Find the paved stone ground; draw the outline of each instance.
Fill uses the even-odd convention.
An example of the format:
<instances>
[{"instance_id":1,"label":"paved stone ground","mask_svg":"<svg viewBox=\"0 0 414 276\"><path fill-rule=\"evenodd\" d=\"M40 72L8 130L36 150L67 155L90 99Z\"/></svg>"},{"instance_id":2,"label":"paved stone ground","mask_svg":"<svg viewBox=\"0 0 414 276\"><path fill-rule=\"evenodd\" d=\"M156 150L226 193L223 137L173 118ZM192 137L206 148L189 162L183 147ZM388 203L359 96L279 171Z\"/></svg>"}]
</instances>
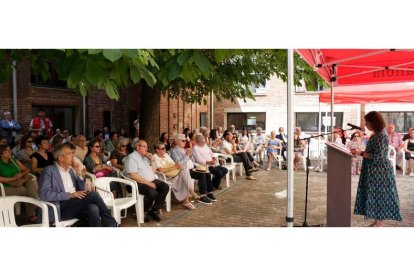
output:
<instances>
[{"instance_id":1,"label":"paved stone ground","mask_svg":"<svg viewBox=\"0 0 414 276\"><path fill-rule=\"evenodd\" d=\"M222 185L223 189L215 192L218 201L210 205L196 204L196 210L185 210L179 202L172 202L172 212L163 211L161 223L153 222L141 224L145 227L265 227L276 227L287 226L285 221L287 198L278 199L274 193L284 191L287 185L287 171L275 169L269 171L262 170L254 174L259 179L254 181L247 180L243 177L237 176L237 183L231 182L230 187L226 188L224 179ZM308 225L321 225L326 223L326 194L327 174L310 171L308 206L308 214L307 219ZM405 226L414 227L414 178L407 176L402 176L399 171L397 175L397 183L403 222L385 221L384 226L400 227ZM305 171L297 171L295 175L294 202L294 225L301 226L304 220L305 184ZM368 226L374 221L365 219L361 216L352 215L352 227ZM355 174L352 178L352 208L353 208L359 176ZM127 218L122 221L123 226L137 226L136 220L132 215L132 209Z\"/></svg>"}]
</instances>

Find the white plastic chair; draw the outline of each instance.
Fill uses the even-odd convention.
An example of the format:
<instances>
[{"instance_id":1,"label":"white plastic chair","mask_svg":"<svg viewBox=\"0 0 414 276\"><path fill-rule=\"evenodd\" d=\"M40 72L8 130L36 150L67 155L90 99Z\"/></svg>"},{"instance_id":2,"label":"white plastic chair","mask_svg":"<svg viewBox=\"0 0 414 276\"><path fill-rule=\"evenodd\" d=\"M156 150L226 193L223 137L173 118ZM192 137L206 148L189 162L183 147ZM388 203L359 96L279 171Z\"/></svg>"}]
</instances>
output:
<instances>
[{"instance_id":1,"label":"white plastic chair","mask_svg":"<svg viewBox=\"0 0 414 276\"><path fill-rule=\"evenodd\" d=\"M15 211L16 215L20 215L21 213L21 203L19 202L20 203L16 203L15 207ZM1 182L0 185L1 194L0 196L6 196L4 186ZM32 180L37 180L36 176L30 173L28 175L32 177Z\"/></svg>"},{"instance_id":2,"label":"white plastic chair","mask_svg":"<svg viewBox=\"0 0 414 276\"><path fill-rule=\"evenodd\" d=\"M218 153L214 154L215 157L220 158L221 161L224 162L224 168L225 166L228 170L230 172L226 174L226 181L227 187L230 187L230 173L232 174L232 178L233 182L236 182L236 165L234 162L233 156L228 154ZM230 165L227 161L227 159L230 159Z\"/></svg>"},{"instance_id":3,"label":"white plastic chair","mask_svg":"<svg viewBox=\"0 0 414 276\"><path fill-rule=\"evenodd\" d=\"M75 218L67 220L60 220L58 215L57 208L54 204L49 202L43 201L46 205L51 207L52 208L55 220L54 224L56 228L57 227L69 227L76 223L79 219ZM43 217L42 215L42 219L43 221Z\"/></svg>"},{"instance_id":4,"label":"white plastic chair","mask_svg":"<svg viewBox=\"0 0 414 276\"><path fill-rule=\"evenodd\" d=\"M392 165L393 169L394 175L396 175L396 152L395 148L391 145L389 145L388 154L388 158L390 161Z\"/></svg>"},{"instance_id":5,"label":"white plastic chair","mask_svg":"<svg viewBox=\"0 0 414 276\"><path fill-rule=\"evenodd\" d=\"M171 193L172 189L169 181L167 181L166 175L160 172L156 172L156 174L157 178L165 183L167 183L170 187L169 191L165 199L166 205L166 211L169 212L171 211Z\"/></svg>"},{"instance_id":6,"label":"white plastic chair","mask_svg":"<svg viewBox=\"0 0 414 276\"><path fill-rule=\"evenodd\" d=\"M140 222L139 215L140 207L138 202L137 195L138 188L136 182L126 179L119 178L113 177L102 177L94 179L94 185L96 190L100 195L103 200L107 206L112 212L112 214L117 222L117 223L121 224L121 218L126 218L126 209L134 205L136 209L137 223L140 227ZM118 182L127 185L131 187L131 196L127 196L122 198L117 198L115 199L110 189L110 182ZM125 214L123 217L120 211L125 210Z\"/></svg>"},{"instance_id":7,"label":"white plastic chair","mask_svg":"<svg viewBox=\"0 0 414 276\"><path fill-rule=\"evenodd\" d=\"M407 159L406 161L405 156L403 156L402 169L402 174L404 175L406 174L407 166Z\"/></svg>"},{"instance_id":8,"label":"white plastic chair","mask_svg":"<svg viewBox=\"0 0 414 276\"><path fill-rule=\"evenodd\" d=\"M136 214L138 215L139 223L144 223L144 195L140 194L139 193L138 185L137 182L129 178L125 173L126 172L121 172L120 176L124 179L131 181L137 185L136 196L138 209L136 209ZM126 189L126 196L132 196L132 193L128 193Z\"/></svg>"},{"instance_id":9,"label":"white plastic chair","mask_svg":"<svg viewBox=\"0 0 414 276\"><path fill-rule=\"evenodd\" d=\"M17 227L15 216L15 203L26 203L33 204L41 208L42 212L42 224L37 224L21 225L24 227L49 227L49 222L48 209L47 205L43 202L39 200L33 198L22 196L7 196L3 197L0 197L0 227Z\"/></svg>"}]
</instances>

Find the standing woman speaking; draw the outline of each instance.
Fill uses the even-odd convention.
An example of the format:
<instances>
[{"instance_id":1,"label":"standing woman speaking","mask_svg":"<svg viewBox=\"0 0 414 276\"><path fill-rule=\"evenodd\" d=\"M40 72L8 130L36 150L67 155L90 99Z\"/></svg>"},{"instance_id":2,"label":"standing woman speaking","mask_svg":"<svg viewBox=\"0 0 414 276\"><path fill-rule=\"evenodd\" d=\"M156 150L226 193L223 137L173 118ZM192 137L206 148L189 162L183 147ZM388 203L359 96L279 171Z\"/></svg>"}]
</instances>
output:
<instances>
[{"instance_id":1,"label":"standing woman speaking","mask_svg":"<svg viewBox=\"0 0 414 276\"><path fill-rule=\"evenodd\" d=\"M364 215L364 219L375 219L374 223L369 226L378 227L384 226L382 220L392 220L401 221L402 219L400 212L398 195L396 185L395 177L391 163L388 158L388 138L387 134L384 130L386 126L385 120L379 112L372 111L365 115L365 124L368 129L373 132L364 152L354 150L350 151L355 155L360 155L363 157L362 168L357 191L354 212L357 215Z\"/></svg>"}]
</instances>

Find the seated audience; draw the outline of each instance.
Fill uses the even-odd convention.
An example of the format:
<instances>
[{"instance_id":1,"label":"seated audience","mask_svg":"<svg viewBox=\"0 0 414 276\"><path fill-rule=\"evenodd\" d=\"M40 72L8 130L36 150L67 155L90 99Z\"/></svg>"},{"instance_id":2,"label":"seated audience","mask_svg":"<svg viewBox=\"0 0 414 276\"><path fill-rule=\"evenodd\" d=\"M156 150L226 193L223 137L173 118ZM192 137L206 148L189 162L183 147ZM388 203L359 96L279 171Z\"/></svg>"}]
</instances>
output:
<instances>
[{"instance_id":1,"label":"seated audience","mask_svg":"<svg viewBox=\"0 0 414 276\"><path fill-rule=\"evenodd\" d=\"M80 161L84 162L85 157L88 151L88 147L86 145L86 140L85 136L81 135L76 135L72 140L76 147L75 154L75 155Z\"/></svg>"},{"instance_id":2,"label":"seated audience","mask_svg":"<svg viewBox=\"0 0 414 276\"><path fill-rule=\"evenodd\" d=\"M167 132L163 132L160 137L159 141L164 144L164 145L166 148L167 153L171 148L171 144L170 144Z\"/></svg>"},{"instance_id":3,"label":"seated audience","mask_svg":"<svg viewBox=\"0 0 414 276\"><path fill-rule=\"evenodd\" d=\"M22 137L21 141L20 150L17 151L16 155L16 159L20 161L23 165L29 169L31 169L31 159L30 157L35 151L32 146L33 142L33 138L32 138L28 135L26 135Z\"/></svg>"},{"instance_id":4,"label":"seated audience","mask_svg":"<svg viewBox=\"0 0 414 276\"><path fill-rule=\"evenodd\" d=\"M39 176L43 169L48 166L53 164L54 161L52 153L48 151L49 147L49 139L45 136L40 135L36 139L36 144L38 147L38 151L34 153L30 156L31 158L31 172L37 176Z\"/></svg>"},{"instance_id":5,"label":"seated audience","mask_svg":"<svg viewBox=\"0 0 414 276\"><path fill-rule=\"evenodd\" d=\"M408 165L410 169L410 176L414 176L414 128L413 128L408 132L409 136L404 142L404 148L403 146L405 153L405 158L407 161Z\"/></svg>"},{"instance_id":6,"label":"seated audience","mask_svg":"<svg viewBox=\"0 0 414 276\"><path fill-rule=\"evenodd\" d=\"M118 139L118 133L114 131L111 131L109 135L109 139L105 140L105 143L106 151L110 153L114 150L116 149L116 143Z\"/></svg>"},{"instance_id":7,"label":"seated audience","mask_svg":"<svg viewBox=\"0 0 414 276\"><path fill-rule=\"evenodd\" d=\"M261 127L257 127L256 130L256 135L254 135L252 141L255 149L254 153L259 156L259 159L258 159L261 163L263 162L261 154L262 150L266 147L267 141L268 138L266 137L265 133L262 132L262 128Z\"/></svg>"},{"instance_id":8,"label":"seated audience","mask_svg":"<svg viewBox=\"0 0 414 276\"><path fill-rule=\"evenodd\" d=\"M112 167L118 168L120 171L124 171L124 166L123 162L124 158L128 155L127 148L129 142L129 138L120 137L116 142L116 149L112 151L110 156L110 160Z\"/></svg>"},{"instance_id":9,"label":"seated audience","mask_svg":"<svg viewBox=\"0 0 414 276\"><path fill-rule=\"evenodd\" d=\"M162 207L166 197L171 187L167 183L155 178L155 159L147 150L147 144L145 141L138 138L133 138L131 145L134 150L135 151L128 155L125 162L125 172L128 176L130 178L138 183L138 189L140 194L144 195L144 206L145 216L144 221L148 222L152 219L156 221L160 221L159 211Z\"/></svg>"},{"instance_id":10,"label":"seated audience","mask_svg":"<svg viewBox=\"0 0 414 276\"><path fill-rule=\"evenodd\" d=\"M56 161L53 165L47 167L40 176L39 189L39 199L50 202L56 205L61 220L66 220L75 218L88 220L89 226L94 227L101 227L101 221L105 226L112 227L118 227L119 225L113 217L98 193L94 191L88 192L85 189L83 180L76 175L70 168L73 163L74 154L70 145L66 143L55 148L53 154Z\"/></svg>"},{"instance_id":11,"label":"seated audience","mask_svg":"<svg viewBox=\"0 0 414 276\"><path fill-rule=\"evenodd\" d=\"M220 184L223 177L228 173L228 169L219 165L218 160L213 154L213 153L206 143L205 137L201 135L196 135L196 144L193 148L193 152L194 158L196 163L208 166L209 171L213 176L212 180L212 184L215 189L221 190Z\"/></svg>"},{"instance_id":12,"label":"seated audience","mask_svg":"<svg viewBox=\"0 0 414 276\"><path fill-rule=\"evenodd\" d=\"M307 144L305 140L301 140L303 139L303 135L300 127L296 127L295 129L294 136L294 155L295 153L294 161L294 170L298 170L298 166L299 162L304 154Z\"/></svg>"},{"instance_id":13,"label":"seated audience","mask_svg":"<svg viewBox=\"0 0 414 276\"><path fill-rule=\"evenodd\" d=\"M255 178L252 174L253 171L257 171L259 169L255 169L253 165L251 160L246 152L242 151L235 150L232 145L233 135L230 131L225 131L223 135L224 138L221 145L221 153L233 155L233 161L237 163L242 162L243 164L246 176L246 179L251 180L255 180L258 178Z\"/></svg>"},{"instance_id":14,"label":"seated audience","mask_svg":"<svg viewBox=\"0 0 414 276\"><path fill-rule=\"evenodd\" d=\"M183 169L189 170L192 178L198 180L198 184L200 197L197 201L203 204L212 204L212 202L217 201L213 193L213 188L211 180L211 174L208 172L199 172L194 170L195 166L195 161L193 156L193 152L192 148L184 148L185 136L181 134L177 134L175 137L175 147L171 151L171 156L175 163L179 163Z\"/></svg>"},{"instance_id":15,"label":"seated audience","mask_svg":"<svg viewBox=\"0 0 414 276\"><path fill-rule=\"evenodd\" d=\"M287 136L284 132L284 128L282 127L280 127L279 130L279 134L276 135L276 138L280 140L281 140L282 144L282 150L281 154L284 160L285 160L286 162L287 158L286 154L288 137Z\"/></svg>"},{"instance_id":16,"label":"seated audience","mask_svg":"<svg viewBox=\"0 0 414 276\"><path fill-rule=\"evenodd\" d=\"M194 181L191 177L189 170L183 169L179 163L175 163L171 158L166 152L166 148L164 143L157 143L154 147L156 153L154 156L154 161L156 170L160 172L165 174L171 184L170 185L172 188L175 198L179 201L183 201L183 205L184 207L192 210L196 207L192 205L189 199L189 191L194 190Z\"/></svg>"},{"instance_id":17,"label":"seated audience","mask_svg":"<svg viewBox=\"0 0 414 276\"><path fill-rule=\"evenodd\" d=\"M269 171L272 167L272 162L274 158L276 162L278 159L277 155L281 154L281 151L283 147L282 145L282 141L276 138L276 133L273 129L271 132L271 136L267 143L267 150L268 162L268 166L266 170Z\"/></svg>"},{"instance_id":18,"label":"seated audience","mask_svg":"<svg viewBox=\"0 0 414 276\"><path fill-rule=\"evenodd\" d=\"M38 185L37 180L32 178L29 174L29 169L16 159L12 158L11 153L11 148L7 145L0 145L0 182L3 183L5 191L5 195L8 196L14 195L31 197L37 199ZM32 204L26 204L26 214L31 222L36 222L37 219L35 209L36 206Z\"/></svg>"},{"instance_id":19,"label":"seated audience","mask_svg":"<svg viewBox=\"0 0 414 276\"><path fill-rule=\"evenodd\" d=\"M351 173L354 174L360 174L362 165L362 161L363 159L360 153L365 151L365 145L362 139L361 138L360 132L356 131L358 132L354 132L351 136L351 141L347 144L346 148L351 151L352 154L355 155L352 159L352 168Z\"/></svg>"},{"instance_id":20,"label":"seated audience","mask_svg":"<svg viewBox=\"0 0 414 276\"><path fill-rule=\"evenodd\" d=\"M210 132L209 137L208 144L211 150L216 153L220 152L221 138L218 138L217 133L217 129L212 129ZM207 143L207 140L206 141Z\"/></svg>"},{"instance_id":21,"label":"seated audience","mask_svg":"<svg viewBox=\"0 0 414 276\"><path fill-rule=\"evenodd\" d=\"M84 160L84 164L88 172L94 174L97 178L102 177L117 177L116 173L113 168L105 163L103 157L100 153L100 141L96 139L89 142L88 147L88 152ZM110 187L111 191L114 195L114 198L121 197L122 193L121 186L115 182L111 182Z\"/></svg>"},{"instance_id":22,"label":"seated audience","mask_svg":"<svg viewBox=\"0 0 414 276\"><path fill-rule=\"evenodd\" d=\"M404 156L404 151L403 146L404 148L404 143L401 136L398 132L395 131L395 126L392 124L388 124L387 129L388 138L389 142L389 145L393 146L396 151L396 168L400 170Z\"/></svg>"},{"instance_id":23,"label":"seated audience","mask_svg":"<svg viewBox=\"0 0 414 276\"><path fill-rule=\"evenodd\" d=\"M253 155L254 151L254 146L252 142L251 134L249 133L248 129L244 127L240 136L239 143L238 143L240 150L246 151L247 152Z\"/></svg>"}]
</instances>

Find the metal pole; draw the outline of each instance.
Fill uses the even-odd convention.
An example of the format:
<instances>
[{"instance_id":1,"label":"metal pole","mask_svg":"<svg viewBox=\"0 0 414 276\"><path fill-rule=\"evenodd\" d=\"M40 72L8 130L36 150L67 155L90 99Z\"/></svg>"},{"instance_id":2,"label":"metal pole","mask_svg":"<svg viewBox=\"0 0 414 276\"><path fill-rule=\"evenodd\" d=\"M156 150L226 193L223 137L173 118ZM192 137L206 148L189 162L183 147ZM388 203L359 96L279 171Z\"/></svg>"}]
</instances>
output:
<instances>
[{"instance_id":1,"label":"metal pole","mask_svg":"<svg viewBox=\"0 0 414 276\"><path fill-rule=\"evenodd\" d=\"M13 81L13 117L15 121L18 121L17 110L17 80L16 65L16 61L13 61L13 71L12 75Z\"/></svg>"},{"instance_id":2,"label":"metal pole","mask_svg":"<svg viewBox=\"0 0 414 276\"><path fill-rule=\"evenodd\" d=\"M331 108L330 112L331 116L331 129L330 127L331 135L331 142L334 142L334 132L333 134L334 126L334 95L333 84L331 81L330 85L331 95Z\"/></svg>"},{"instance_id":3,"label":"metal pole","mask_svg":"<svg viewBox=\"0 0 414 276\"><path fill-rule=\"evenodd\" d=\"M86 98L87 97L83 96L83 136L84 134L86 138L87 137L86 130Z\"/></svg>"},{"instance_id":4,"label":"metal pole","mask_svg":"<svg viewBox=\"0 0 414 276\"><path fill-rule=\"evenodd\" d=\"M214 91L210 92L210 129L213 129L214 127L214 112L213 99L214 101L213 96L213 92Z\"/></svg>"},{"instance_id":5,"label":"metal pole","mask_svg":"<svg viewBox=\"0 0 414 276\"><path fill-rule=\"evenodd\" d=\"M293 49L288 49L288 72L287 107L287 133L289 141L287 144L287 161L288 165L287 176L287 212L286 217L287 227L293 227L293 223L294 219L293 214L294 190L294 178L293 161L294 157L293 144L294 130L293 132L294 124L294 112L293 108L294 92L294 72Z\"/></svg>"}]
</instances>

